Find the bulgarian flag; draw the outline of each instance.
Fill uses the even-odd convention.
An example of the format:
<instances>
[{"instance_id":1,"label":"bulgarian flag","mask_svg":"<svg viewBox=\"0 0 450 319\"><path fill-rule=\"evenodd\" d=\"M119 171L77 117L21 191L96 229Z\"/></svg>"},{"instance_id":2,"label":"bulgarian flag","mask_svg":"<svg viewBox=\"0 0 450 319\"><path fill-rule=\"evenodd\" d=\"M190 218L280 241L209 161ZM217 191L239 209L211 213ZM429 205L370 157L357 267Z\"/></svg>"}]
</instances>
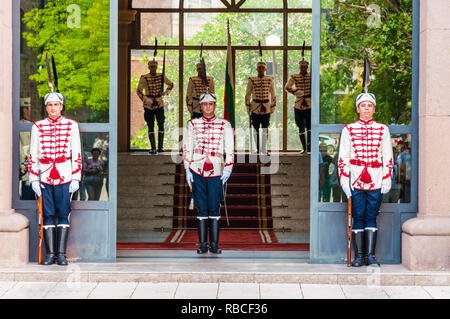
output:
<instances>
[{"instance_id":1,"label":"bulgarian flag","mask_svg":"<svg viewBox=\"0 0 450 319\"><path fill-rule=\"evenodd\" d=\"M227 34L228 38L227 53L225 80L224 105L224 118L230 122L233 128L235 127L235 114L234 91L234 84L232 62L232 56L231 41L229 25L229 20L227 20Z\"/></svg>"}]
</instances>

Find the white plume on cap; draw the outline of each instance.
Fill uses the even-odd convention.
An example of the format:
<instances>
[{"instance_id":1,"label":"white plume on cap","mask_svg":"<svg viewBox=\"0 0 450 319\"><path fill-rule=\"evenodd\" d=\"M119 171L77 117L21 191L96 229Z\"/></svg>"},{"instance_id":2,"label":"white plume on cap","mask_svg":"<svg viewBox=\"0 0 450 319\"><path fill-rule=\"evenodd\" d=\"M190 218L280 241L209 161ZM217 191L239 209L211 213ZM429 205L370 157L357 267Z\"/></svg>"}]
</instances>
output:
<instances>
[{"instance_id":1,"label":"white plume on cap","mask_svg":"<svg viewBox=\"0 0 450 319\"><path fill-rule=\"evenodd\" d=\"M376 99L374 94L370 93L361 93L356 97L355 102L355 107L356 107L362 102L372 102L376 107Z\"/></svg>"},{"instance_id":2,"label":"white plume on cap","mask_svg":"<svg viewBox=\"0 0 450 319\"><path fill-rule=\"evenodd\" d=\"M45 101L45 105L50 102L58 102L62 104L64 104L64 98L62 94L58 93L50 93L46 94L44 99Z\"/></svg>"},{"instance_id":3,"label":"white plume on cap","mask_svg":"<svg viewBox=\"0 0 450 319\"><path fill-rule=\"evenodd\" d=\"M207 93L202 94L199 99L199 103L211 102L215 102L217 101L215 95L211 93L207 92Z\"/></svg>"}]
</instances>

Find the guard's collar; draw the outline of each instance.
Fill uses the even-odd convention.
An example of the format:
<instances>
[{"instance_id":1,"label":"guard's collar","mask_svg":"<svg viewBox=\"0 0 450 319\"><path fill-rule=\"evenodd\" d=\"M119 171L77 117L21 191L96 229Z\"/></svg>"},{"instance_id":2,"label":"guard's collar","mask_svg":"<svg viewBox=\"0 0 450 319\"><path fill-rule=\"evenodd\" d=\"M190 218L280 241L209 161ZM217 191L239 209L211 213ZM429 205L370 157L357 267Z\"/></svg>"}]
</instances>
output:
<instances>
[{"instance_id":1,"label":"guard's collar","mask_svg":"<svg viewBox=\"0 0 450 319\"><path fill-rule=\"evenodd\" d=\"M216 117L214 114L212 117L208 118L203 115L202 117L205 121L209 122L213 121Z\"/></svg>"},{"instance_id":2,"label":"guard's collar","mask_svg":"<svg viewBox=\"0 0 450 319\"><path fill-rule=\"evenodd\" d=\"M367 121L365 121L361 119L360 118L358 122L363 125L368 125L373 123L373 119L371 119Z\"/></svg>"},{"instance_id":3,"label":"guard's collar","mask_svg":"<svg viewBox=\"0 0 450 319\"><path fill-rule=\"evenodd\" d=\"M54 123L58 122L62 119L62 115L61 115L55 119L53 119L49 117L48 118L49 121Z\"/></svg>"}]
</instances>

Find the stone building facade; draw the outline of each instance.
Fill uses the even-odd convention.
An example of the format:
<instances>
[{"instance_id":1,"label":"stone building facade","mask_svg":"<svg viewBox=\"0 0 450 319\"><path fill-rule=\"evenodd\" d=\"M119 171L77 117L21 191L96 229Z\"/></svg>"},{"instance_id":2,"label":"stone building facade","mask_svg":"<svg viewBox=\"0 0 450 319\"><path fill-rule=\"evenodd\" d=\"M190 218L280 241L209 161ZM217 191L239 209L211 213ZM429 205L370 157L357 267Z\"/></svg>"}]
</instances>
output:
<instances>
[{"instance_id":1,"label":"stone building facade","mask_svg":"<svg viewBox=\"0 0 450 319\"><path fill-rule=\"evenodd\" d=\"M402 225L402 263L411 270L439 270L450 269L450 188L448 184L450 180L450 169L448 165L448 154L450 154L450 145L446 137L450 135L450 93L448 89L450 53L450 2L446 0L422 1L420 3L420 44L419 97L419 115L418 132L419 136L418 197L418 216L409 220ZM13 145L13 109L18 106L13 104L13 61L18 61L13 55L13 28L12 3L17 0L7 0L2 4L0 32L0 38L2 45L0 49L0 59L5 62L0 65L0 74L2 85L0 89L0 146L3 151L0 154L0 180L2 184L0 195L0 265L20 265L28 261L29 220L21 214L15 211L12 206L12 179L12 154L17 151L17 145ZM23 99L30 98L30 104L37 103L38 98L32 94L34 87L24 87L20 94ZM35 61L29 59L20 77L25 77L32 71ZM37 108L32 110L32 118L41 116ZM27 58L26 53L19 58ZM119 40L119 47L124 44Z\"/></svg>"}]
</instances>

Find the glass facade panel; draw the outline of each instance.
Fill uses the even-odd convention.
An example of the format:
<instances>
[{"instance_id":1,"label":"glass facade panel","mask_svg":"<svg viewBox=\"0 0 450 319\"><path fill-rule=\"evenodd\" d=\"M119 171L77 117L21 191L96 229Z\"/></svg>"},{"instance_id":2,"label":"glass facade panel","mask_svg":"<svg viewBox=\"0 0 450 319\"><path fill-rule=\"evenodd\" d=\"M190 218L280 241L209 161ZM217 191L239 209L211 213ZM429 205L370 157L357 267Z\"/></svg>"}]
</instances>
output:
<instances>
[{"instance_id":1,"label":"glass facade panel","mask_svg":"<svg viewBox=\"0 0 450 319\"><path fill-rule=\"evenodd\" d=\"M132 50L131 53L130 69L131 73L130 94L130 149L135 150L150 150L150 143L148 137L148 128L144 119L144 111L143 104L137 95L136 91L139 81L141 75L149 73L147 63L149 59L153 59L153 51L137 50ZM165 149L177 148L178 143L178 139L168 132L178 132L179 79L179 54L177 50L166 50L166 65L165 70L167 78L174 83L174 87L168 96L163 97L165 105L164 107L165 119L164 128L166 133L164 143ZM161 49L158 54L156 59L158 62L158 73L162 72L163 57L164 53ZM159 130L155 119L155 133Z\"/></svg>"},{"instance_id":2,"label":"glass facade panel","mask_svg":"<svg viewBox=\"0 0 450 319\"><path fill-rule=\"evenodd\" d=\"M340 186L338 173L337 171L338 149L340 134L338 133L331 134L332 133L319 134L319 202L339 202L348 201Z\"/></svg>"},{"instance_id":3,"label":"glass facade panel","mask_svg":"<svg viewBox=\"0 0 450 319\"><path fill-rule=\"evenodd\" d=\"M81 133L81 137L83 157L83 169L82 180L80 184L80 189L73 195L72 200L76 200L83 201L87 200L92 201L108 201L109 195L109 133L93 132Z\"/></svg>"},{"instance_id":4,"label":"glass facade panel","mask_svg":"<svg viewBox=\"0 0 450 319\"><path fill-rule=\"evenodd\" d=\"M310 46L312 42L312 14L308 13L288 13L288 43L291 47L291 45L303 45L303 41L306 41L305 45Z\"/></svg>"},{"instance_id":5,"label":"glass facade panel","mask_svg":"<svg viewBox=\"0 0 450 319\"><path fill-rule=\"evenodd\" d=\"M180 0L132 0L132 8L170 8L170 9L174 8L178 8Z\"/></svg>"},{"instance_id":6,"label":"glass facade panel","mask_svg":"<svg viewBox=\"0 0 450 319\"><path fill-rule=\"evenodd\" d=\"M407 203L411 202L411 184L412 162L412 138L411 134L392 134L392 140L394 159L392 187L388 194L383 195L383 202L392 203Z\"/></svg>"},{"instance_id":7,"label":"glass facade panel","mask_svg":"<svg viewBox=\"0 0 450 319\"><path fill-rule=\"evenodd\" d=\"M95 1L87 1L76 3L72 1L59 1L21 0L21 9L23 13L22 26L21 64L20 87L20 119L24 122L36 121L46 116L43 98L49 91L46 63L46 54L48 54L51 66L53 57L56 64L59 91L66 95L65 115L79 122L109 122L109 0Z\"/></svg>"},{"instance_id":8,"label":"glass facade panel","mask_svg":"<svg viewBox=\"0 0 450 319\"><path fill-rule=\"evenodd\" d=\"M184 0L184 8L225 8L225 4L219 0Z\"/></svg>"},{"instance_id":9,"label":"glass facade panel","mask_svg":"<svg viewBox=\"0 0 450 319\"><path fill-rule=\"evenodd\" d=\"M312 1L314 0L288 0L288 7L291 8L312 8Z\"/></svg>"},{"instance_id":10,"label":"glass facade panel","mask_svg":"<svg viewBox=\"0 0 450 319\"><path fill-rule=\"evenodd\" d=\"M299 129L296 123L295 118L295 114L294 105L296 97L292 94L287 94L287 113L288 111L287 120L287 150L299 150L303 148L300 143L299 134ZM302 60L301 51L297 50L289 50L288 53L288 81L292 74L297 74L300 72L299 63ZM309 67L311 66L311 51L307 50L309 51L305 51L305 59L310 63ZM310 72L310 68L307 71Z\"/></svg>"},{"instance_id":11,"label":"glass facade panel","mask_svg":"<svg viewBox=\"0 0 450 319\"><path fill-rule=\"evenodd\" d=\"M339 153L339 149L340 133L321 133L319 136L319 202L347 202L347 199L340 186L337 164ZM409 203L411 200L411 170L412 166L411 147L411 134L391 134L394 159L392 185L390 192L383 195L383 203Z\"/></svg>"},{"instance_id":12,"label":"glass facade panel","mask_svg":"<svg viewBox=\"0 0 450 319\"><path fill-rule=\"evenodd\" d=\"M283 0L247 0L242 4L241 8L283 8Z\"/></svg>"},{"instance_id":13,"label":"glass facade panel","mask_svg":"<svg viewBox=\"0 0 450 319\"><path fill-rule=\"evenodd\" d=\"M203 50L203 57L205 61L207 77L208 75L214 79L215 93L217 100L217 105L215 113L217 117L223 117L224 113L224 94L225 84L226 54L226 50ZM184 53L183 94L184 92L183 109L183 126L185 126L187 121L191 119L190 113L187 108L186 101L187 86L190 78L198 75L196 69L196 64L200 62L200 58L199 57L200 51L194 50L186 50Z\"/></svg>"},{"instance_id":14,"label":"glass facade panel","mask_svg":"<svg viewBox=\"0 0 450 319\"><path fill-rule=\"evenodd\" d=\"M240 45L249 45L253 46L258 45L258 41L261 41L261 45L267 45L267 37L274 35L280 39L280 43L283 43L283 22L281 13L256 13L186 13L184 18L185 22L184 29L184 41L186 45L199 45L202 43L205 45L227 45L227 19L230 19L230 30L233 46Z\"/></svg>"},{"instance_id":15,"label":"glass facade panel","mask_svg":"<svg viewBox=\"0 0 450 319\"><path fill-rule=\"evenodd\" d=\"M168 45L178 45L179 41L179 13L141 13L141 34L140 32L141 40L141 45L154 45L155 41L155 36L158 40L158 45L164 45L165 42Z\"/></svg>"},{"instance_id":16,"label":"glass facade panel","mask_svg":"<svg viewBox=\"0 0 450 319\"><path fill-rule=\"evenodd\" d=\"M34 200L35 196L30 184L29 179L28 170L30 150L30 142L31 132L20 132L19 139L19 162L20 160L19 169L19 199L26 200Z\"/></svg>"},{"instance_id":17,"label":"glass facade panel","mask_svg":"<svg viewBox=\"0 0 450 319\"><path fill-rule=\"evenodd\" d=\"M73 194L72 200L85 200L108 201L109 164L109 133L94 132L86 133L82 132L80 137L81 139L83 158L83 167L82 178L79 191ZM20 162L19 167L19 199L26 200L34 200L35 196L29 181L28 170L28 165L30 149L30 132L22 131L19 136L19 158Z\"/></svg>"},{"instance_id":18,"label":"glass facade panel","mask_svg":"<svg viewBox=\"0 0 450 319\"><path fill-rule=\"evenodd\" d=\"M256 65L259 60L259 54L257 50L253 51L243 50L236 50L236 96L235 103L236 107L235 111L236 127L239 133L242 132L239 136L245 136L245 150L250 146L249 135L249 116L246 111L245 100L246 89L249 77L253 77L257 76ZM282 51L274 51L263 50L263 56L262 60L266 63L267 68L266 75L274 77L274 69L276 70L275 77L276 99L277 106L276 111L270 117L269 135L267 145L267 150L278 150L282 148L282 130L283 108L282 110L283 101L282 84L283 80L282 76L283 72L282 67ZM256 151L256 145L253 139L252 144L252 148ZM239 150L242 150L243 145L239 144Z\"/></svg>"},{"instance_id":19,"label":"glass facade panel","mask_svg":"<svg viewBox=\"0 0 450 319\"><path fill-rule=\"evenodd\" d=\"M369 90L377 96L377 111L373 118L379 122L392 125L397 124L411 124L412 58L412 1L393 2L377 1L366 2L359 0L342 1L322 0L321 41L320 108L320 122L324 124L347 123L353 122L356 118L353 105L355 96L362 91L363 60L366 56L371 63L371 82Z\"/></svg>"}]
</instances>

